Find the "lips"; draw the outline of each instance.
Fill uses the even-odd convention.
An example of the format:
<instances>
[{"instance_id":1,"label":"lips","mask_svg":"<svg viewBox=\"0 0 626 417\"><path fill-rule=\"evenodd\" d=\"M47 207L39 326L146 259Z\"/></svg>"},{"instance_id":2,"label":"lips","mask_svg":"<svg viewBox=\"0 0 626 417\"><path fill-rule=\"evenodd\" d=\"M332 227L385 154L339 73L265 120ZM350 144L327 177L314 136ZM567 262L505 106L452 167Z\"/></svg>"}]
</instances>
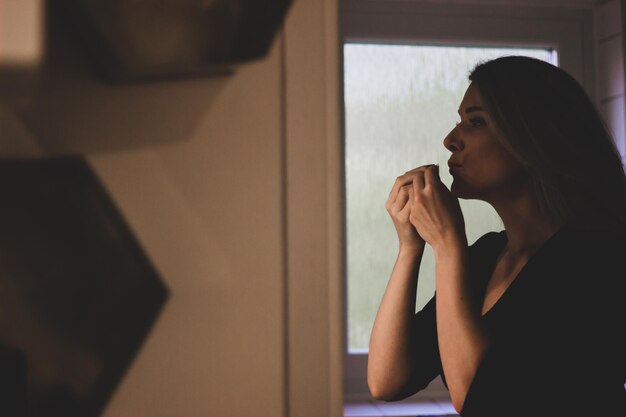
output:
<instances>
[{"instance_id":1,"label":"lips","mask_svg":"<svg viewBox=\"0 0 626 417\"><path fill-rule=\"evenodd\" d=\"M448 164L449 168L457 168L461 167L461 164L453 161L448 161Z\"/></svg>"}]
</instances>

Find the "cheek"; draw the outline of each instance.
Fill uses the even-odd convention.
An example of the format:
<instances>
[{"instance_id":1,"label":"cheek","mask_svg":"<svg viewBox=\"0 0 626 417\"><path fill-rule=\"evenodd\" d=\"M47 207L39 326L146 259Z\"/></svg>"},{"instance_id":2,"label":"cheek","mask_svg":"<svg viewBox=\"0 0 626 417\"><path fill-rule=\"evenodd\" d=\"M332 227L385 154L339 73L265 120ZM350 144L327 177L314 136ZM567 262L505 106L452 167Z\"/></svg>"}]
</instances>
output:
<instances>
[{"instance_id":1,"label":"cheek","mask_svg":"<svg viewBox=\"0 0 626 417\"><path fill-rule=\"evenodd\" d=\"M520 164L494 137L490 137L481 142L479 147L476 148L476 152L472 152L471 157L472 166L486 178L508 178L515 174L520 168Z\"/></svg>"},{"instance_id":2,"label":"cheek","mask_svg":"<svg viewBox=\"0 0 626 417\"><path fill-rule=\"evenodd\" d=\"M477 180L488 183L500 182L500 181L509 179L514 173L511 168L508 164L504 163L500 160L493 160L490 162L486 162L481 164L477 166L475 171Z\"/></svg>"}]
</instances>

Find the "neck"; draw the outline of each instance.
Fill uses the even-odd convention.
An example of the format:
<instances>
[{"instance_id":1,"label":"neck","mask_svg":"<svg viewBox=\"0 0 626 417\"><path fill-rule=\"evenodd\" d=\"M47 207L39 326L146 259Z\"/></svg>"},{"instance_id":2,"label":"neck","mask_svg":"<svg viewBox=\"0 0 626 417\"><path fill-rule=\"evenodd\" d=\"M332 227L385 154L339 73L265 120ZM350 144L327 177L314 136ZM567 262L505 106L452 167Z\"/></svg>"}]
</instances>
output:
<instances>
[{"instance_id":1,"label":"neck","mask_svg":"<svg viewBox=\"0 0 626 417\"><path fill-rule=\"evenodd\" d=\"M505 252L514 257L530 256L533 252L558 231L561 225L557 224L552 221L543 213L533 197L531 192L526 192L515 197L505 199L491 203L494 208L502 220L507 234L507 244L505 248Z\"/></svg>"}]
</instances>

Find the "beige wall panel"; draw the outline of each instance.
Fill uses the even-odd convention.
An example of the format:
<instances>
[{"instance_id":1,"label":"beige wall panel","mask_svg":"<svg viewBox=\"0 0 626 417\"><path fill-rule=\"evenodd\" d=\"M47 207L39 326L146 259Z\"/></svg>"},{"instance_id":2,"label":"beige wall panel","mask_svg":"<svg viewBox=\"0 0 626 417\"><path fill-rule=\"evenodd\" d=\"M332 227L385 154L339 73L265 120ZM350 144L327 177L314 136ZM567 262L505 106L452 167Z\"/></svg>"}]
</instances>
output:
<instances>
[{"instance_id":1,"label":"beige wall panel","mask_svg":"<svg viewBox=\"0 0 626 417\"><path fill-rule=\"evenodd\" d=\"M194 101L171 104L204 110L199 122L180 143L93 155L90 162L106 185L171 291L169 299L151 334L104 414L111 417L134 417L179 416L183 417L282 416L284 411L284 329L282 211L281 66L280 48L277 41L270 56L261 62L241 66L225 83L210 107L204 105L201 95ZM202 90L211 79L183 83L180 88ZM162 86L167 90L176 88L175 83ZM149 119L151 115L139 113L137 117Z\"/></svg>"},{"instance_id":2,"label":"beige wall panel","mask_svg":"<svg viewBox=\"0 0 626 417\"><path fill-rule=\"evenodd\" d=\"M285 25L287 169L287 216L288 265L289 417L337 417L342 415L342 403L343 305L342 290L343 286L341 238L342 232L340 194L342 189L341 168L341 141L339 131L339 50L337 14L338 0L300 0L295 2Z\"/></svg>"}]
</instances>

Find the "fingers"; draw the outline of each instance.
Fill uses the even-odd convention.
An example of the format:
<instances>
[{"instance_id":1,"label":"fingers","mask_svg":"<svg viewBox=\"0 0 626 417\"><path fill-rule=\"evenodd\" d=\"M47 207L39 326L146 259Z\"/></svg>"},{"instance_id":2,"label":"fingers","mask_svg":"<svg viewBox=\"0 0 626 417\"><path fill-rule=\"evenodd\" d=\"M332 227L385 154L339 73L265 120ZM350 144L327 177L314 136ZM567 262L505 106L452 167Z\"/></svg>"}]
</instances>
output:
<instances>
[{"instance_id":1,"label":"fingers","mask_svg":"<svg viewBox=\"0 0 626 417\"><path fill-rule=\"evenodd\" d=\"M433 183L435 176L434 172L437 172L438 168L436 165L428 165L430 166L421 167L421 169L412 174L412 190L415 196L418 196L422 190Z\"/></svg>"},{"instance_id":2,"label":"fingers","mask_svg":"<svg viewBox=\"0 0 626 417\"><path fill-rule=\"evenodd\" d=\"M414 181L414 178L418 178L418 185L425 186L424 174L427 169L434 165L426 165L415 168L398 177L395 182L389 195L389 201L392 205L398 196L401 188L408 185L411 186Z\"/></svg>"},{"instance_id":3,"label":"fingers","mask_svg":"<svg viewBox=\"0 0 626 417\"><path fill-rule=\"evenodd\" d=\"M408 197L407 202L402 211L404 212L401 214L406 215L407 213L405 212L410 212L412 202L414 201L414 194L415 196L414 190L412 185L408 186L406 186L407 190Z\"/></svg>"},{"instance_id":4,"label":"fingers","mask_svg":"<svg viewBox=\"0 0 626 417\"><path fill-rule=\"evenodd\" d=\"M395 205L397 211L401 211L407 204L410 198L410 186L405 186L401 187L398 193L398 197L397 197L395 202L394 203L394 207Z\"/></svg>"},{"instance_id":5,"label":"fingers","mask_svg":"<svg viewBox=\"0 0 626 417\"><path fill-rule=\"evenodd\" d=\"M395 213L402 209L402 208L408 199L408 191L402 187L398 187L397 188L395 184L394 187L390 193L389 198L388 198L385 206L388 212L391 214Z\"/></svg>"},{"instance_id":6,"label":"fingers","mask_svg":"<svg viewBox=\"0 0 626 417\"><path fill-rule=\"evenodd\" d=\"M412 183L411 185L414 191L420 190L424 188L425 186L425 182L424 171L428 170L423 170L423 171L419 171L414 174L413 176Z\"/></svg>"},{"instance_id":7,"label":"fingers","mask_svg":"<svg viewBox=\"0 0 626 417\"><path fill-rule=\"evenodd\" d=\"M392 203L394 202L398 195L401 188L407 184L409 182L410 182L407 178L407 174L398 177L397 178L393 186L389 196Z\"/></svg>"},{"instance_id":8,"label":"fingers","mask_svg":"<svg viewBox=\"0 0 626 417\"><path fill-rule=\"evenodd\" d=\"M431 185L436 183L439 179L439 169L438 165L432 165L425 170L424 175L424 179L425 185Z\"/></svg>"},{"instance_id":9,"label":"fingers","mask_svg":"<svg viewBox=\"0 0 626 417\"><path fill-rule=\"evenodd\" d=\"M414 176L413 180L412 189L412 195L417 197L421 195L424 191L433 190L429 187L435 186L435 183L438 179L438 165L430 165L425 168L419 175ZM415 200L412 196L411 201Z\"/></svg>"}]
</instances>

